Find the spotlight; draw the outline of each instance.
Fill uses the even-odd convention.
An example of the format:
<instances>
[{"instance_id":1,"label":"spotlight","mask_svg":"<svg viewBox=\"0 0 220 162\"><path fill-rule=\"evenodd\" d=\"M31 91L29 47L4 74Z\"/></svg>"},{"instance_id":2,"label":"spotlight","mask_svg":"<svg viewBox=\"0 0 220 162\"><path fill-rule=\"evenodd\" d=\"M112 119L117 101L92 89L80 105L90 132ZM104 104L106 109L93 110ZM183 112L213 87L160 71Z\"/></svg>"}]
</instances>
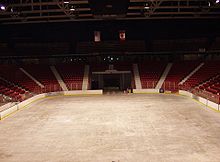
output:
<instances>
[{"instance_id":1,"label":"spotlight","mask_svg":"<svg viewBox=\"0 0 220 162\"><path fill-rule=\"evenodd\" d=\"M6 10L6 7L2 5L0 7L1 10Z\"/></svg>"},{"instance_id":2,"label":"spotlight","mask_svg":"<svg viewBox=\"0 0 220 162\"><path fill-rule=\"evenodd\" d=\"M70 11L75 11L75 7L73 6L71 6L70 9Z\"/></svg>"},{"instance_id":3,"label":"spotlight","mask_svg":"<svg viewBox=\"0 0 220 162\"><path fill-rule=\"evenodd\" d=\"M216 3L219 3L220 1L220 0L216 0Z\"/></svg>"},{"instance_id":4,"label":"spotlight","mask_svg":"<svg viewBox=\"0 0 220 162\"><path fill-rule=\"evenodd\" d=\"M147 6L143 7L146 9L149 9L149 7Z\"/></svg>"},{"instance_id":5,"label":"spotlight","mask_svg":"<svg viewBox=\"0 0 220 162\"><path fill-rule=\"evenodd\" d=\"M144 7L144 9L149 9L150 8L148 3L146 3Z\"/></svg>"}]
</instances>

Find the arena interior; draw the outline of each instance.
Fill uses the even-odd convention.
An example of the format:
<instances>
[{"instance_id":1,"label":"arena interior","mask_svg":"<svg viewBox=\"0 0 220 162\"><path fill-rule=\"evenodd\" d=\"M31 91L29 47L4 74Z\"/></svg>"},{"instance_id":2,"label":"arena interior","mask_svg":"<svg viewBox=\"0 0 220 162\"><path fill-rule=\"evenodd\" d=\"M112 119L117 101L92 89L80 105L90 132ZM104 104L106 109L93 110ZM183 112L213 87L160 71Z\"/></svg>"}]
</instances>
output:
<instances>
[{"instance_id":1,"label":"arena interior","mask_svg":"<svg viewBox=\"0 0 220 162\"><path fill-rule=\"evenodd\" d=\"M0 150L0 162L187 162L220 162L220 36L220 0L75 0L0 0Z\"/></svg>"}]
</instances>

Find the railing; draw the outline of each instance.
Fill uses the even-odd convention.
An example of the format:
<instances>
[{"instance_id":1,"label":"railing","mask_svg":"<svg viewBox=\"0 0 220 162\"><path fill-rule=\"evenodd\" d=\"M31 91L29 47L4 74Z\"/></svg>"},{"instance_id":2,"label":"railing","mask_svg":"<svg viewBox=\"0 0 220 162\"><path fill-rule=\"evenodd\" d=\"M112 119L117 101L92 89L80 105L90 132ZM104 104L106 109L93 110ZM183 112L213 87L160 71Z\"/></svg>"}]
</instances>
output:
<instances>
[{"instance_id":1,"label":"railing","mask_svg":"<svg viewBox=\"0 0 220 162\"><path fill-rule=\"evenodd\" d=\"M162 86L162 88L166 91L178 91L179 90L179 86L177 82L171 82L165 81Z\"/></svg>"},{"instance_id":2,"label":"railing","mask_svg":"<svg viewBox=\"0 0 220 162\"><path fill-rule=\"evenodd\" d=\"M158 82L152 81L147 81L149 82L144 82L144 86L142 82L142 88L147 89L154 89L156 87L157 83Z\"/></svg>"},{"instance_id":3,"label":"railing","mask_svg":"<svg viewBox=\"0 0 220 162\"><path fill-rule=\"evenodd\" d=\"M77 83L72 83L70 84L66 84L69 90L82 90L82 82L81 84Z\"/></svg>"},{"instance_id":4,"label":"railing","mask_svg":"<svg viewBox=\"0 0 220 162\"><path fill-rule=\"evenodd\" d=\"M21 97L22 101L23 101L32 97L33 97L33 94L29 93L24 93L26 94L22 94L22 99ZM19 100L17 99L16 99L17 101Z\"/></svg>"},{"instance_id":5,"label":"railing","mask_svg":"<svg viewBox=\"0 0 220 162\"><path fill-rule=\"evenodd\" d=\"M37 94L49 92L63 91L59 84L51 84L49 85L48 85L42 88L40 87L35 87L33 91L33 92ZM174 82L164 82L164 84L162 86L163 89L169 91L176 91L180 88L179 87L178 83ZM82 90L82 83L66 83L66 85L69 91L70 90ZM145 84L144 88L147 89L154 89L156 87L157 83L158 82L152 81L148 81L150 82L145 82Z\"/></svg>"},{"instance_id":6,"label":"railing","mask_svg":"<svg viewBox=\"0 0 220 162\"><path fill-rule=\"evenodd\" d=\"M37 94L51 92L63 91L63 90L60 86L59 84L51 84L49 85L42 87L44 88L39 87L35 87L33 91L33 92ZM82 88L82 82L81 84L79 83L73 83L69 84L66 84L66 85L69 91L70 90L81 90Z\"/></svg>"},{"instance_id":7,"label":"railing","mask_svg":"<svg viewBox=\"0 0 220 162\"><path fill-rule=\"evenodd\" d=\"M161 88L162 88L166 91L177 91L179 90L179 86L177 82L173 82L165 81L162 86ZM146 89L154 89L156 86L158 82L156 81L147 81L149 82L144 82L144 84L143 88Z\"/></svg>"},{"instance_id":8,"label":"railing","mask_svg":"<svg viewBox=\"0 0 220 162\"><path fill-rule=\"evenodd\" d=\"M63 90L60 86L59 84L49 84L51 85L47 85L42 88L38 86L37 86L33 89L31 89L33 90L23 94L21 94L17 96L9 97L11 96L5 96L0 94L0 102L13 102L22 101L32 97L37 94L46 93L52 92L63 91ZM79 83L72 83L70 84L66 84L69 91L70 90L81 90L82 88L82 82L81 84Z\"/></svg>"},{"instance_id":9,"label":"railing","mask_svg":"<svg viewBox=\"0 0 220 162\"><path fill-rule=\"evenodd\" d=\"M45 86L41 88L42 87L35 87L33 91L33 92L37 94L49 92L62 91L62 88L57 84L52 84Z\"/></svg>"},{"instance_id":10,"label":"railing","mask_svg":"<svg viewBox=\"0 0 220 162\"><path fill-rule=\"evenodd\" d=\"M9 95L9 96L4 95L0 94L0 102L4 103L11 102L16 102L23 101L29 98L33 97L33 94L29 93L24 93L26 94L22 94L15 96L13 96L13 97Z\"/></svg>"},{"instance_id":11,"label":"railing","mask_svg":"<svg viewBox=\"0 0 220 162\"><path fill-rule=\"evenodd\" d=\"M182 90L188 91L194 94L195 95L199 96L211 101L216 103L219 104L220 104L220 95L214 94L210 92L204 90L192 88L192 86L188 84L183 84L185 85L179 85L179 89Z\"/></svg>"},{"instance_id":12,"label":"railing","mask_svg":"<svg viewBox=\"0 0 220 162\"><path fill-rule=\"evenodd\" d=\"M220 104L220 95L214 94L210 92L202 90L195 89L191 87L192 86L188 84L180 85L176 82L167 82L165 81L162 86L161 88L162 88L166 91L170 91L175 92L179 90L183 90L188 91L198 96L200 96L206 99L216 103L219 104ZM154 81L150 82L146 82L143 84L145 84L144 88L149 89L154 89L156 86L157 82L153 82Z\"/></svg>"},{"instance_id":13,"label":"railing","mask_svg":"<svg viewBox=\"0 0 220 162\"><path fill-rule=\"evenodd\" d=\"M203 90L193 89L189 86L191 85L178 85L178 83L176 82L167 82L165 81L162 86L161 88L162 88L166 91L170 91L175 92L181 89L182 90L189 91L194 94L205 98L218 104L220 103L220 95L213 94L209 92ZM22 94L21 100L25 100L31 97L36 94L46 93L59 91L63 91L59 84L51 84L42 88L40 87L35 87L33 93L28 93ZM73 83L69 84L66 84L69 91L70 90L82 90L82 83ZM150 89L154 89L157 83L158 82L153 81L145 82L145 87L143 88ZM4 102L3 100L8 101L19 101L20 99L21 98L16 98L16 97L11 100L12 99L1 97L0 95L0 100L2 100Z\"/></svg>"},{"instance_id":14,"label":"railing","mask_svg":"<svg viewBox=\"0 0 220 162\"><path fill-rule=\"evenodd\" d=\"M191 91L193 89L191 85L186 83L187 84L181 85L179 85L179 89L187 91Z\"/></svg>"}]
</instances>

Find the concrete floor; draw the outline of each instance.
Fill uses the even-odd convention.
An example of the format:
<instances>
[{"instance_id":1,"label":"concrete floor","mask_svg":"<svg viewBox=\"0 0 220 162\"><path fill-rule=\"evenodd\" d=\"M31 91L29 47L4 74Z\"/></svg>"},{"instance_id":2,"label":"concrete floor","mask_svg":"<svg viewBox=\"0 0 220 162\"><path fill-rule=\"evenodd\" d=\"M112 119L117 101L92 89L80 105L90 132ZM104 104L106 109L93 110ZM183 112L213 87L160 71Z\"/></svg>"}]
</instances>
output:
<instances>
[{"instance_id":1,"label":"concrete floor","mask_svg":"<svg viewBox=\"0 0 220 162\"><path fill-rule=\"evenodd\" d=\"M58 97L40 101L12 115L0 122L0 162L113 162L211 162L220 162L220 114L208 109L202 109L204 107L188 98L180 96L170 95L148 94L150 95L128 95L112 96L108 95L102 96L78 97Z\"/></svg>"}]
</instances>

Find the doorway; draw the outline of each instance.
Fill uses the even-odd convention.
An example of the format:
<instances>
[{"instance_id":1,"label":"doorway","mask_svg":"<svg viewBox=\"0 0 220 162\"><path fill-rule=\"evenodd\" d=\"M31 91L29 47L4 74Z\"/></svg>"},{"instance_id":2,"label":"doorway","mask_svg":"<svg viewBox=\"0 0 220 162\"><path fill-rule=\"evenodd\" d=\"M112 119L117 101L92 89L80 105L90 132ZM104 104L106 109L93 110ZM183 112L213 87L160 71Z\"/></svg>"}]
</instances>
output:
<instances>
[{"instance_id":1,"label":"doorway","mask_svg":"<svg viewBox=\"0 0 220 162\"><path fill-rule=\"evenodd\" d=\"M127 72L119 73L121 72L113 73L107 73L103 72L101 73L93 73L92 75L91 84L91 88L92 90L103 89L104 92L109 91L123 91L127 89L127 88L131 88L131 72Z\"/></svg>"}]
</instances>

